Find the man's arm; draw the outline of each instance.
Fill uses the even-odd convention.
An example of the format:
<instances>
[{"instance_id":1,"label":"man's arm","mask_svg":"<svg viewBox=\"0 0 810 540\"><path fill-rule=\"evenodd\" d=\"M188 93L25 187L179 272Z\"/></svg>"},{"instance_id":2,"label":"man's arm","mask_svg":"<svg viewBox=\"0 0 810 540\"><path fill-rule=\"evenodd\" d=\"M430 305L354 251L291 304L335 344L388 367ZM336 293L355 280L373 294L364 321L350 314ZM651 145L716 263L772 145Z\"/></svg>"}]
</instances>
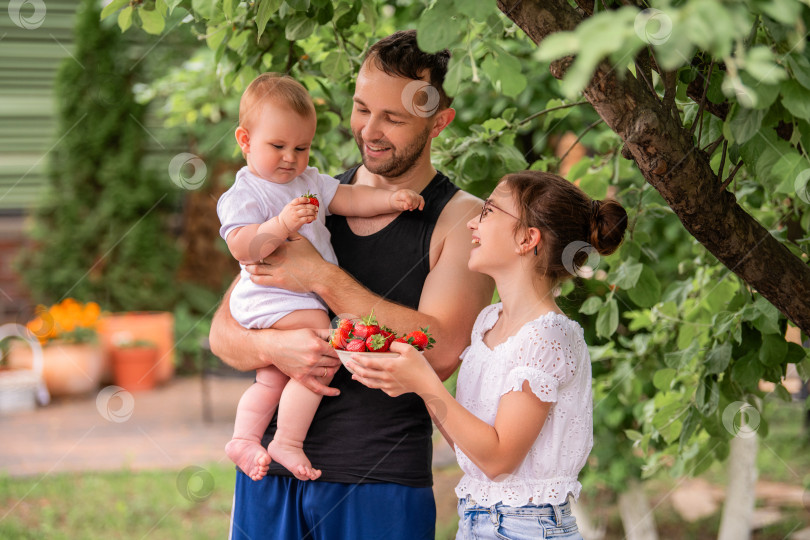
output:
<instances>
[{"instance_id":1,"label":"man's arm","mask_svg":"<svg viewBox=\"0 0 810 540\"><path fill-rule=\"evenodd\" d=\"M364 287L338 266L325 262L308 242L302 240L287 243L269 257L270 265L253 265L249 267L253 281L259 284L281 287L290 290L316 292L336 314L366 315L373 310L378 320L400 332L415 330L428 325L437 345L424 354L441 379L447 379L458 366L460 354L470 341L471 329L480 310L491 302L494 284L490 277L468 270L467 264L471 247L471 235L466 229L467 221L480 213L482 201L461 191L445 207L434 230L430 248L431 268L423 288L418 311L383 299Z\"/></svg>"},{"instance_id":2,"label":"man's arm","mask_svg":"<svg viewBox=\"0 0 810 540\"><path fill-rule=\"evenodd\" d=\"M263 329L245 329L233 317L229 308L230 296L239 278L237 277L229 288L213 318L209 338L211 351L224 362L234 368L243 371L274 365L291 378L296 379L314 392L329 396L337 395L339 391L321 384L314 376L323 374L322 368L327 368L329 374L333 374L340 365L331 346L325 341L328 337L328 331L317 329L287 330Z\"/></svg>"}]
</instances>

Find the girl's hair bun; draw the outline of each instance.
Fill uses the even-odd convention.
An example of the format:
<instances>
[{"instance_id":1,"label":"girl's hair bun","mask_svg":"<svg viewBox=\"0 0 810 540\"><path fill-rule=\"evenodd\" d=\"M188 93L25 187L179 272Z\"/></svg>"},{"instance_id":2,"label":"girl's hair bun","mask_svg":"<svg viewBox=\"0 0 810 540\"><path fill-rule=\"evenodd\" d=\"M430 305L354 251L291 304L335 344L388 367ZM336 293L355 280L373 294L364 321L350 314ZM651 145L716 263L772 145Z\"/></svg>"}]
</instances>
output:
<instances>
[{"instance_id":1,"label":"girl's hair bun","mask_svg":"<svg viewBox=\"0 0 810 540\"><path fill-rule=\"evenodd\" d=\"M590 228L590 243L600 255L609 255L616 251L622 241L627 225L627 214L624 208L616 201L612 199L606 199L601 201L595 200L591 201Z\"/></svg>"}]
</instances>

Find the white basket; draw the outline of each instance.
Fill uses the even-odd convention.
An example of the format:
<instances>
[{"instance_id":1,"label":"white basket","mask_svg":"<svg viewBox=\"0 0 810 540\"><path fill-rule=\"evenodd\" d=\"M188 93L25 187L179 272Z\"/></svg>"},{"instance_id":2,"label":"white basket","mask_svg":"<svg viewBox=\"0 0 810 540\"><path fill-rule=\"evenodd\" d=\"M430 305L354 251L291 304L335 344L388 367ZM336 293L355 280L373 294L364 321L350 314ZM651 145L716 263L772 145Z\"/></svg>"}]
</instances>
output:
<instances>
[{"instance_id":1,"label":"white basket","mask_svg":"<svg viewBox=\"0 0 810 540\"><path fill-rule=\"evenodd\" d=\"M0 327L0 341L10 337L18 337L27 343L32 348L33 360L31 369L24 369L4 370L0 371L0 414L22 411L33 410L37 402L45 406L51 399L42 377L43 361L42 350L38 340L23 326L15 324L7 324Z\"/></svg>"}]
</instances>

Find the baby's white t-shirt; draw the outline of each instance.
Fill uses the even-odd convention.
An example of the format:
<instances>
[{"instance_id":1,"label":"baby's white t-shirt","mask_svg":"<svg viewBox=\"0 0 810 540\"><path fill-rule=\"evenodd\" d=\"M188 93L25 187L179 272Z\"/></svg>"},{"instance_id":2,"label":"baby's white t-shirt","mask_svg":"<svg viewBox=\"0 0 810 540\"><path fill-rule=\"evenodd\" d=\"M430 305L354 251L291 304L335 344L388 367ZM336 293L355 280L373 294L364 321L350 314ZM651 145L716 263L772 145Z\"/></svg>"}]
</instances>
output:
<instances>
[{"instance_id":1,"label":"baby's white t-shirt","mask_svg":"<svg viewBox=\"0 0 810 540\"><path fill-rule=\"evenodd\" d=\"M308 239L326 261L337 265L337 259L330 242L331 235L325 225L325 218L329 213L328 209L340 182L331 176L322 174L314 167L307 167L303 173L286 184L275 183L252 174L246 166L237 173L234 185L218 199L217 212L221 223L220 234L225 240L234 229L248 225L262 223L278 215L290 201L308 192L317 195L320 204L317 220L300 228L298 233ZM292 311L304 309L327 309L322 301L315 293L297 293L278 288L254 284L242 263L241 268L240 278L231 295L230 307L233 317L245 328L267 328Z\"/></svg>"}]
</instances>

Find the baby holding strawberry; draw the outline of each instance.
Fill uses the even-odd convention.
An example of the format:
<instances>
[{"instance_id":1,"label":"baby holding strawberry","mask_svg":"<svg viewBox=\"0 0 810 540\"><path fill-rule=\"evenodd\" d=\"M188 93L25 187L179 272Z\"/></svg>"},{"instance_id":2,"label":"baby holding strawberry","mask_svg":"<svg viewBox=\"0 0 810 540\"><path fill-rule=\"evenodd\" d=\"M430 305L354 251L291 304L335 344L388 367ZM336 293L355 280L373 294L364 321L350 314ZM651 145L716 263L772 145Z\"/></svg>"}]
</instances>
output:
<instances>
[{"instance_id":1,"label":"baby holding strawberry","mask_svg":"<svg viewBox=\"0 0 810 540\"><path fill-rule=\"evenodd\" d=\"M357 185L346 185L308 165L309 154L316 127L315 109L307 90L299 83L288 76L266 73L256 78L245 91L240 101L239 124L234 134L248 165L237 173L234 185L218 200L217 211L221 224L220 233L242 268L239 281L231 294L230 309L234 318L245 328L274 328L284 330L307 328L329 328L330 322L325 304L315 293L300 293L253 284L244 265L262 260L294 235L306 237L327 261L337 264L324 217L329 214L366 217L424 208L424 199L414 191L403 189L394 191ZM273 365L257 370L255 383L242 396L237 409L233 439L226 446L226 454L247 475L255 481L264 477L272 459L284 466L299 480L315 480L322 474L311 465L303 450L303 442L321 398L296 381L290 379ZM261 444L262 437L277 405L278 409L278 427L275 437L266 450ZM332 378L325 369L321 382L328 385Z\"/></svg>"}]
</instances>

